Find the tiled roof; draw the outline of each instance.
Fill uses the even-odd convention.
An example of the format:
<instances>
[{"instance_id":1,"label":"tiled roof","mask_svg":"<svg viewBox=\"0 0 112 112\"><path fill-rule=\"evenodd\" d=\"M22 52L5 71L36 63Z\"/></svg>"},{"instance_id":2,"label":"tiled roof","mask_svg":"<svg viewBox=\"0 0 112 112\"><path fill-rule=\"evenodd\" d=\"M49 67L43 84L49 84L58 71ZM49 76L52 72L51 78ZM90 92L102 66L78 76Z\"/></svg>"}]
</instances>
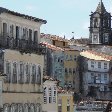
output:
<instances>
[{"instance_id":1,"label":"tiled roof","mask_svg":"<svg viewBox=\"0 0 112 112\"><path fill-rule=\"evenodd\" d=\"M63 48L65 52L66 51L80 51L72 48L71 48Z\"/></svg>"},{"instance_id":2,"label":"tiled roof","mask_svg":"<svg viewBox=\"0 0 112 112\"><path fill-rule=\"evenodd\" d=\"M52 81L56 81L57 83L60 82L60 81L49 76L43 76L43 79L46 80Z\"/></svg>"},{"instance_id":3,"label":"tiled roof","mask_svg":"<svg viewBox=\"0 0 112 112\"><path fill-rule=\"evenodd\" d=\"M69 94L67 93L73 94L73 91L64 89L62 87L58 86L57 89L58 93Z\"/></svg>"},{"instance_id":4,"label":"tiled roof","mask_svg":"<svg viewBox=\"0 0 112 112\"><path fill-rule=\"evenodd\" d=\"M81 38L79 39L70 39L69 42L70 46L72 43L72 45L81 44L88 44L89 43L89 39L87 38Z\"/></svg>"},{"instance_id":5,"label":"tiled roof","mask_svg":"<svg viewBox=\"0 0 112 112\"><path fill-rule=\"evenodd\" d=\"M42 42L41 44L46 46L47 48L57 51L64 51L62 48L58 47L55 46L46 42Z\"/></svg>"},{"instance_id":6,"label":"tiled roof","mask_svg":"<svg viewBox=\"0 0 112 112\"><path fill-rule=\"evenodd\" d=\"M5 8L0 7L0 13L8 13L12 15L18 16L23 18L29 20L36 22L43 22L45 24L48 22L45 20L34 17L28 15L22 14L21 14L17 12L12 11Z\"/></svg>"},{"instance_id":7,"label":"tiled roof","mask_svg":"<svg viewBox=\"0 0 112 112\"><path fill-rule=\"evenodd\" d=\"M89 59L98 60L102 61L100 60L104 61L108 61L112 60L112 56L103 54L104 53L100 53L95 51L90 50L92 51L89 50L88 51L84 51L80 53L80 55Z\"/></svg>"},{"instance_id":8,"label":"tiled roof","mask_svg":"<svg viewBox=\"0 0 112 112\"><path fill-rule=\"evenodd\" d=\"M47 34L41 33L41 38L47 38L53 40L61 41L68 42L68 39L63 38L56 35Z\"/></svg>"}]
</instances>

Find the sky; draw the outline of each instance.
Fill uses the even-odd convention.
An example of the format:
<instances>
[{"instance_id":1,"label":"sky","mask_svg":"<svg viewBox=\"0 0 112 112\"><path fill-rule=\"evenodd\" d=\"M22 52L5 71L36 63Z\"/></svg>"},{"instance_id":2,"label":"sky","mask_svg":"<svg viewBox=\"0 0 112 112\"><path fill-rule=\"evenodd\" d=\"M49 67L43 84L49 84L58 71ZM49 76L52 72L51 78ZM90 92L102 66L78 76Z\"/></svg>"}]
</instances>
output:
<instances>
[{"instance_id":1,"label":"sky","mask_svg":"<svg viewBox=\"0 0 112 112\"><path fill-rule=\"evenodd\" d=\"M88 38L89 36L89 31L88 26L89 28L89 22L91 11L95 11L97 6L100 1L101 0L0 0L0 7L3 7L13 11L32 16L46 20L47 20L47 24L42 25L41 28L41 33L43 33L55 35L59 36L64 37L64 36L69 39L73 37L74 35L74 38L79 38L83 37L84 38ZM112 12L112 0L103 0L104 5L108 12Z\"/></svg>"}]
</instances>

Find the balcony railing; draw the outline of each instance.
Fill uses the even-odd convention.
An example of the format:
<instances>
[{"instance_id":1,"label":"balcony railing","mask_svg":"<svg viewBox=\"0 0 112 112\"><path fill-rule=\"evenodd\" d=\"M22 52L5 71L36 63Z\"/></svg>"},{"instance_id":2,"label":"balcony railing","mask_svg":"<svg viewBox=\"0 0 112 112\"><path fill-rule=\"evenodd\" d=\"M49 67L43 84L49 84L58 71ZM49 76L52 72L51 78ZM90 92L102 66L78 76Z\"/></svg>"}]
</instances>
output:
<instances>
[{"instance_id":1,"label":"balcony railing","mask_svg":"<svg viewBox=\"0 0 112 112\"><path fill-rule=\"evenodd\" d=\"M32 53L32 52L41 54L45 54L46 53L46 49L45 46L43 46L39 44L38 43L33 41L29 39L29 40L24 39L20 39L8 36L8 34L6 34L2 33L1 35L0 33L0 47L2 48L13 49L20 50L18 51L25 53L23 52L28 53Z\"/></svg>"}]
</instances>

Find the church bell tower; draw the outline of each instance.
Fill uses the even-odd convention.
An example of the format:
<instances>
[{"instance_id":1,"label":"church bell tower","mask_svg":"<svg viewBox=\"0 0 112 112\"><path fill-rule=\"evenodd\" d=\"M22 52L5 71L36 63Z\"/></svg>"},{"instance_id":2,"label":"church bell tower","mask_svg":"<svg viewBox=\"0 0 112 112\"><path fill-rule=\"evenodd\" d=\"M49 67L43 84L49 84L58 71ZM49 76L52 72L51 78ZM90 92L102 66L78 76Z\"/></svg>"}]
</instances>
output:
<instances>
[{"instance_id":1,"label":"church bell tower","mask_svg":"<svg viewBox=\"0 0 112 112\"><path fill-rule=\"evenodd\" d=\"M103 0L101 0L98 5L95 12L91 12L90 19L90 25L89 30L90 34L89 36L90 44L94 44L99 45L97 44L104 45L108 45L112 44L112 38L111 31L112 33L111 28L111 14L107 12L102 1Z\"/></svg>"}]
</instances>

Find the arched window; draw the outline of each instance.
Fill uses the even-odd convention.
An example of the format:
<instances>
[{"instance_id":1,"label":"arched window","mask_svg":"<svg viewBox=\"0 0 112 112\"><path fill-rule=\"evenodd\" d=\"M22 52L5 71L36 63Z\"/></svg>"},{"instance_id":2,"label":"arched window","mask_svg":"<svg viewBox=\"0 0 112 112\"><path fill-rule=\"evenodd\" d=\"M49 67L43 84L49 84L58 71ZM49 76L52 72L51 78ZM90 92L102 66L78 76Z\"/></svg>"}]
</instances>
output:
<instances>
[{"instance_id":1,"label":"arched window","mask_svg":"<svg viewBox=\"0 0 112 112\"><path fill-rule=\"evenodd\" d=\"M40 104L36 104L35 109L36 107L36 112L41 112L40 109L41 111L40 107L41 109L40 105L41 106Z\"/></svg>"},{"instance_id":2,"label":"arched window","mask_svg":"<svg viewBox=\"0 0 112 112\"><path fill-rule=\"evenodd\" d=\"M24 82L29 83L30 79L30 65L27 64L25 70L26 68L26 81Z\"/></svg>"},{"instance_id":3,"label":"arched window","mask_svg":"<svg viewBox=\"0 0 112 112\"><path fill-rule=\"evenodd\" d=\"M7 61L6 64L6 76L7 74L6 82L10 82L11 80L11 63Z\"/></svg>"},{"instance_id":4,"label":"arched window","mask_svg":"<svg viewBox=\"0 0 112 112\"><path fill-rule=\"evenodd\" d=\"M22 104L18 104L18 112L23 112L23 108Z\"/></svg>"},{"instance_id":5,"label":"arched window","mask_svg":"<svg viewBox=\"0 0 112 112\"><path fill-rule=\"evenodd\" d=\"M14 25L10 25L10 37L13 37L14 29Z\"/></svg>"},{"instance_id":6,"label":"arched window","mask_svg":"<svg viewBox=\"0 0 112 112\"><path fill-rule=\"evenodd\" d=\"M29 29L29 41L32 41L32 31L33 30Z\"/></svg>"},{"instance_id":7,"label":"arched window","mask_svg":"<svg viewBox=\"0 0 112 112\"><path fill-rule=\"evenodd\" d=\"M32 73L31 82L34 83L35 83L36 75L36 65L33 65L32 68Z\"/></svg>"},{"instance_id":8,"label":"arched window","mask_svg":"<svg viewBox=\"0 0 112 112\"><path fill-rule=\"evenodd\" d=\"M12 81L13 83L17 83L17 64L15 63L13 63L13 70Z\"/></svg>"},{"instance_id":9,"label":"arched window","mask_svg":"<svg viewBox=\"0 0 112 112\"><path fill-rule=\"evenodd\" d=\"M35 112L35 109L34 104L31 104L30 107L30 112Z\"/></svg>"},{"instance_id":10,"label":"arched window","mask_svg":"<svg viewBox=\"0 0 112 112\"><path fill-rule=\"evenodd\" d=\"M10 112L10 108L9 104L4 104L3 107L3 112Z\"/></svg>"},{"instance_id":11,"label":"arched window","mask_svg":"<svg viewBox=\"0 0 112 112\"><path fill-rule=\"evenodd\" d=\"M6 36L8 32L7 31L7 23L3 23L3 35Z\"/></svg>"},{"instance_id":12,"label":"arched window","mask_svg":"<svg viewBox=\"0 0 112 112\"><path fill-rule=\"evenodd\" d=\"M38 31L34 31L34 42L37 42L38 44Z\"/></svg>"},{"instance_id":13,"label":"arched window","mask_svg":"<svg viewBox=\"0 0 112 112\"><path fill-rule=\"evenodd\" d=\"M16 39L17 39L21 38L19 37L20 35L20 30L19 32L20 28L19 26L16 26Z\"/></svg>"},{"instance_id":14,"label":"arched window","mask_svg":"<svg viewBox=\"0 0 112 112\"><path fill-rule=\"evenodd\" d=\"M28 104L24 104L24 112L29 112L29 108Z\"/></svg>"},{"instance_id":15,"label":"arched window","mask_svg":"<svg viewBox=\"0 0 112 112\"><path fill-rule=\"evenodd\" d=\"M11 107L11 112L17 112L17 105L16 104L12 104Z\"/></svg>"},{"instance_id":16,"label":"arched window","mask_svg":"<svg viewBox=\"0 0 112 112\"><path fill-rule=\"evenodd\" d=\"M38 70L37 77L37 81L36 81L39 85L41 82L41 66L38 66Z\"/></svg>"}]
</instances>

